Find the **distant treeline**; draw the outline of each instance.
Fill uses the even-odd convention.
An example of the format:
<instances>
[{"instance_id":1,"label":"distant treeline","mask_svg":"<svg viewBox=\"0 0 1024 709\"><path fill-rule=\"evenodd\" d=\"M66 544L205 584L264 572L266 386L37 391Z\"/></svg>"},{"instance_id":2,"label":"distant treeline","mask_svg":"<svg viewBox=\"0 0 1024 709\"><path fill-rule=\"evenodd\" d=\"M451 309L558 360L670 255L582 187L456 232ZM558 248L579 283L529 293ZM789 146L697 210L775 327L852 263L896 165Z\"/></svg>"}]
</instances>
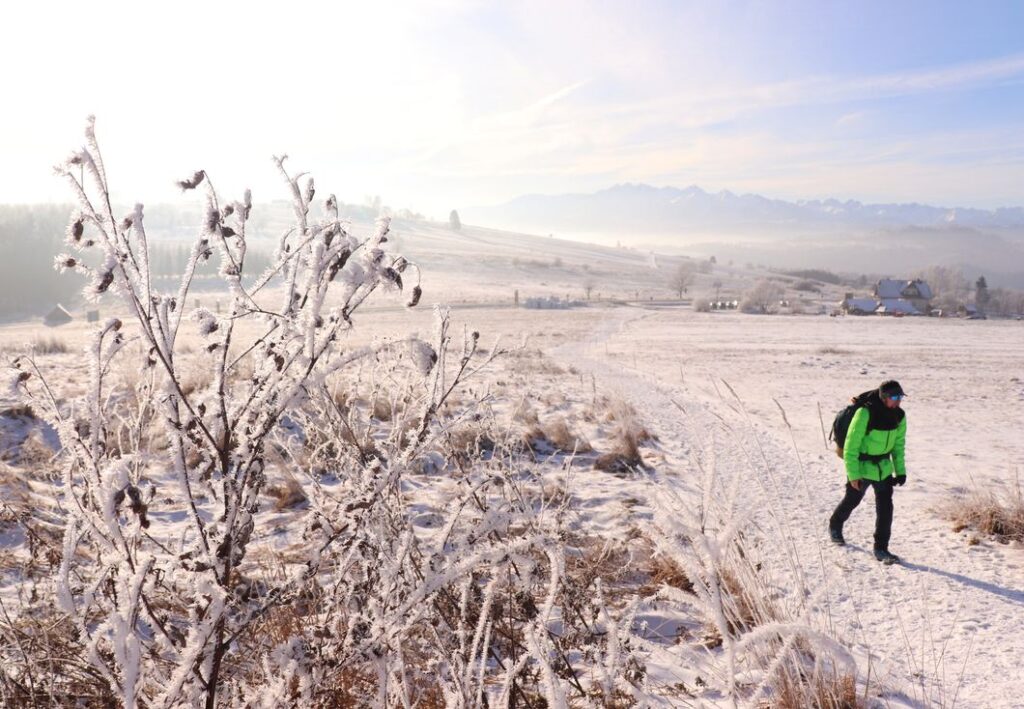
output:
<instances>
[{"instance_id":1,"label":"distant treeline","mask_svg":"<svg viewBox=\"0 0 1024 709\"><path fill-rule=\"evenodd\" d=\"M63 239L71 207L55 205L0 205L0 317L42 314L59 302L67 303L74 300L84 283L82 276L72 273L61 275L54 270L54 257L66 249Z\"/></svg>"},{"instance_id":2,"label":"distant treeline","mask_svg":"<svg viewBox=\"0 0 1024 709\"><path fill-rule=\"evenodd\" d=\"M791 270L783 271L784 274L800 278L818 281L835 285L842 285L846 281L840 276L827 270L819 269L805 269L801 270Z\"/></svg>"},{"instance_id":3,"label":"distant treeline","mask_svg":"<svg viewBox=\"0 0 1024 709\"><path fill-rule=\"evenodd\" d=\"M0 205L0 318L37 316L46 313L58 302L72 308L78 305L84 278L76 273L59 274L54 268L54 259L58 253L71 251L64 242L65 231L72 208L65 205ZM184 270L192 245L179 241L160 243L151 235L150 259L152 273L157 279L177 277ZM264 251L250 247L247 252L245 271L247 281L261 275L270 264L269 255ZM197 269L197 285L201 290L204 280L214 283L219 261L217 253ZM170 287L171 283L156 281L161 290Z\"/></svg>"},{"instance_id":4,"label":"distant treeline","mask_svg":"<svg viewBox=\"0 0 1024 709\"><path fill-rule=\"evenodd\" d=\"M150 268L153 275L159 277L179 277L182 273L191 253L191 245L183 243L173 244L163 244L157 243L150 246ZM247 281L258 277L270 266L271 260L265 252L249 247L246 252L244 271ZM214 255L205 262L200 262L196 270L197 277L201 278L215 276L219 265L219 254L214 250Z\"/></svg>"}]
</instances>

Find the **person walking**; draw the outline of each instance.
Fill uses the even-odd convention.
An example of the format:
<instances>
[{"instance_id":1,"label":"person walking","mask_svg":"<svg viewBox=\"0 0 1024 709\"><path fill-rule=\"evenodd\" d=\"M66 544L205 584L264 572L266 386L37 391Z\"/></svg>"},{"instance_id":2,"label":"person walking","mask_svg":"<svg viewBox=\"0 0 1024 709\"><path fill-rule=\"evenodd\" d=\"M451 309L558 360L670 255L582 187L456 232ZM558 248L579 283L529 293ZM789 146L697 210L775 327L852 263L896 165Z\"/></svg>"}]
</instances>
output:
<instances>
[{"instance_id":1,"label":"person walking","mask_svg":"<svg viewBox=\"0 0 1024 709\"><path fill-rule=\"evenodd\" d=\"M831 516L829 523L830 538L836 545L844 545L843 526L853 511L860 504L869 486L874 488L876 515L874 538L874 557L884 564L898 563L899 558L888 550L894 510L893 499L894 486L906 483L905 448L907 421L901 404L905 394L900 384L894 380L887 380L878 387L855 398L854 403L859 405L848 428L842 455L847 479L844 497Z\"/></svg>"}]
</instances>

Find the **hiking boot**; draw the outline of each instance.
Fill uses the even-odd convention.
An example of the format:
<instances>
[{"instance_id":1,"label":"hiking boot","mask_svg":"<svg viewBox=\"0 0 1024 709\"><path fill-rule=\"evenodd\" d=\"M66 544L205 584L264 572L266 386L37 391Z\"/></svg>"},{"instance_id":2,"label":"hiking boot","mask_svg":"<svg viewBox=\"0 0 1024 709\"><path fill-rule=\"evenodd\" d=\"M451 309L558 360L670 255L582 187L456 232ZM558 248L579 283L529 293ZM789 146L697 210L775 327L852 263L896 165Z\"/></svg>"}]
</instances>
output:
<instances>
[{"instance_id":1,"label":"hiking boot","mask_svg":"<svg viewBox=\"0 0 1024 709\"><path fill-rule=\"evenodd\" d=\"M886 550L875 549L874 552L875 559L886 565L898 564L900 560L899 557Z\"/></svg>"},{"instance_id":2,"label":"hiking boot","mask_svg":"<svg viewBox=\"0 0 1024 709\"><path fill-rule=\"evenodd\" d=\"M845 540L841 530L830 526L829 529L830 539L835 545L840 546L845 546Z\"/></svg>"}]
</instances>

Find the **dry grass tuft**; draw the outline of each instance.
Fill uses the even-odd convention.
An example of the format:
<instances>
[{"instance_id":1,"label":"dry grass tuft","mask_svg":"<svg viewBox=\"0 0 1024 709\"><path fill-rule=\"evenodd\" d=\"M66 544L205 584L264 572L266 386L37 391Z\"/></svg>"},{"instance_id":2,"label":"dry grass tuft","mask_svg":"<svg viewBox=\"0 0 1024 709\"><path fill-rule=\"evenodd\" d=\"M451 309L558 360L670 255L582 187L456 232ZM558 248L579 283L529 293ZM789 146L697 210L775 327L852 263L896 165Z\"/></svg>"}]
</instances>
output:
<instances>
[{"instance_id":1,"label":"dry grass tuft","mask_svg":"<svg viewBox=\"0 0 1024 709\"><path fill-rule=\"evenodd\" d=\"M54 462L58 452L45 442L37 430L32 430L21 443L16 447L12 456L12 462L22 468L29 469L38 477L40 473L53 473L57 472Z\"/></svg>"},{"instance_id":2,"label":"dry grass tuft","mask_svg":"<svg viewBox=\"0 0 1024 709\"><path fill-rule=\"evenodd\" d=\"M677 563L670 558L662 555L656 555L651 558L649 579L648 586L654 587L653 591L662 586L667 586L681 590L688 593L692 593L694 589L693 583Z\"/></svg>"},{"instance_id":3,"label":"dry grass tuft","mask_svg":"<svg viewBox=\"0 0 1024 709\"><path fill-rule=\"evenodd\" d=\"M539 417L533 405L524 397L512 412L512 420L528 425L539 425Z\"/></svg>"},{"instance_id":4,"label":"dry grass tuft","mask_svg":"<svg viewBox=\"0 0 1024 709\"><path fill-rule=\"evenodd\" d=\"M1024 497L1019 482L1015 491L1008 498L1003 498L993 492L974 494L961 499L945 508L944 514L953 524L953 531L958 532L970 529L1003 543L1014 541L1024 542ZM974 545L978 543L977 537L972 537Z\"/></svg>"},{"instance_id":5,"label":"dry grass tuft","mask_svg":"<svg viewBox=\"0 0 1024 709\"><path fill-rule=\"evenodd\" d=\"M725 569L720 572L720 579L727 619L732 627L746 631L761 625L779 620L783 615L768 598L765 588L749 573L743 573L749 569L736 570Z\"/></svg>"},{"instance_id":6,"label":"dry grass tuft","mask_svg":"<svg viewBox=\"0 0 1024 709\"><path fill-rule=\"evenodd\" d=\"M471 455L483 452L489 452L494 450L497 444L487 427L478 424L476 425L465 425L454 428L447 435L448 448L453 453L459 455Z\"/></svg>"},{"instance_id":7,"label":"dry grass tuft","mask_svg":"<svg viewBox=\"0 0 1024 709\"><path fill-rule=\"evenodd\" d=\"M37 354L47 355L52 354L66 354L71 350L65 341L54 336L48 337L38 337L33 340L32 346L32 350Z\"/></svg>"},{"instance_id":8,"label":"dry grass tuft","mask_svg":"<svg viewBox=\"0 0 1024 709\"><path fill-rule=\"evenodd\" d=\"M564 418L559 417L542 425L536 424L527 429L523 435L523 441L530 449L535 451L549 449L569 453L585 453L594 450L586 438L571 429Z\"/></svg>"},{"instance_id":9,"label":"dry grass tuft","mask_svg":"<svg viewBox=\"0 0 1024 709\"><path fill-rule=\"evenodd\" d=\"M622 445L618 445L610 451L599 456L594 463L595 468L602 471L612 473L625 473L642 466L643 462L635 442L629 439L625 439Z\"/></svg>"},{"instance_id":10,"label":"dry grass tuft","mask_svg":"<svg viewBox=\"0 0 1024 709\"><path fill-rule=\"evenodd\" d=\"M274 508L278 512L297 507L307 502L308 499L300 483L293 477L288 476L283 484L268 486L266 490L266 494L275 501Z\"/></svg>"},{"instance_id":11,"label":"dry grass tuft","mask_svg":"<svg viewBox=\"0 0 1024 709\"><path fill-rule=\"evenodd\" d=\"M809 707L816 709L863 709L868 705L858 697L856 679L853 675L829 673L816 675L810 678L795 679L787 673L783 673L775 685L776 693L770 702L762 705L774 709L805 709Z\"/></svg>"},{"instance_id":12,"label":"dry grass tuft","mask_svg":"<svg viewBox=\"0 0 1024 709\"><path fill-rule=\"evenodd\" d=\"M554 376L561 376L566 374L567 370L547 356L540 348L520 348L507 353L509 371L520 374L540 374Z\"/></svg>"},{"instance_id":13,"label":"dry grass tuft","mask_svg":"<svg viewBox=\"0 0 1024 709\"><path fill-rule=\"evenodd\" d=\"M395 407L389 399L380 397L375 397L372 403L371 410L371 417L382 422L390 422L398 412Z\"/></svg>"},{"instance_id":14,"label":"dry grass tuft","mask_svg":"<svg viewBox=\"0 0 1024 709\"><path fill-rule=\"evenodd\" d=\"M610 403L604 417L606 421L615 422L616 426L612 438L612 449L598 458L595 462L595 467L606 472L621 473L644 466L639 447L647 442L658 440L640 423L636 410L625 401L619 400Z\"/></svg>"},{"instance_id":15,"label":"dry grass tuft","mask_svg":"<svg viewBox=\"0 0 1024 709\"><path fill-rule=\"evenodd\" d=\"M18 404L0 410L0 417L7 418L22 418L37 419L36 415L31 405L27 404Z\"/></svg>"},{"instance_id":16,"label":"dry grass tuft","mask_svg":"<svg viewBox=\"0 0 1024 709\"><path fill-rule=\"evenodd\" d=\"M571 430L564 418L557 418L547 423L544 427L545 437L558 449L564 451L573 451L580 453L592 451L592 447L585 437Z\"/></svg>"}]
</instances>

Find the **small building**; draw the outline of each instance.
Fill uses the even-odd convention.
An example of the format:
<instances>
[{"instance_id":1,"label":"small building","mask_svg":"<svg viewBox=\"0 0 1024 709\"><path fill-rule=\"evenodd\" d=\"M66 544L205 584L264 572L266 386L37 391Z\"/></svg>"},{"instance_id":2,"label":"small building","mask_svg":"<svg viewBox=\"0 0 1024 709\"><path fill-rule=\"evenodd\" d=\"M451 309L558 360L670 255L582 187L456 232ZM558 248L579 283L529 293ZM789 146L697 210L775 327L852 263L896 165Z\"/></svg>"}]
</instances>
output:
<instances>
[{"instance_id":1,"label":"small building","mask_svg":"<svg viewBox=\"0 0 1024 709\"><path fill-rule=\"evenodd\" d=\"M908 300L894 299L883 299L876 312L881 315L906 316L923 315L924 313L920 311Z\"/></svg>"},{"instance_id":2,"label":"small building","mask_svg":"<svg viewBox=\"0 0 1024 709\"><path fill-rule=\"evenodd\" d=\"M930 302L934 296L928 283L920 279L907 280L891 279L882 279L875 286L874 293L875 297L882 302L882 307L887 307L893 312L901 312L905 314L928 314L931 310ZM904 305L897 306L893 304L896 300L912 305L912 311L907 311Z\"/></svg>"},{"instance_id":3,"label":"small building","mask_svg":"<svg viewBox=\"0 0 1024 709\"><path fill-rule=\"evenodd\" d=\"M851 293L847 293L843 300L839 304L840 311L846 314L859 315L865 315L874 314L878 309L880 304L876 299L868 297L854 297Z\"/></svg>"},{"instance_id":4,"label":"small building","mask_svg":"<svg viewBox=\"0 0 1024 709\"><path fill-rule=\"evenodd\" d=\"M987 319L986 314L974 304L960 304L957 309L957 316L963 318L975 320L980 319Z\"/></svg>"},{"instance_id":5,"label":"small building","mask_svg":"<svg viewBox=\"0 0 1024 709\"><path fill-rule=\"evenodd\" d=\"M57 304L43 319L44 324L50 327L57 327L71 322L73 318L70 314L61 304Z\"/></svg>"}]
</instances>

